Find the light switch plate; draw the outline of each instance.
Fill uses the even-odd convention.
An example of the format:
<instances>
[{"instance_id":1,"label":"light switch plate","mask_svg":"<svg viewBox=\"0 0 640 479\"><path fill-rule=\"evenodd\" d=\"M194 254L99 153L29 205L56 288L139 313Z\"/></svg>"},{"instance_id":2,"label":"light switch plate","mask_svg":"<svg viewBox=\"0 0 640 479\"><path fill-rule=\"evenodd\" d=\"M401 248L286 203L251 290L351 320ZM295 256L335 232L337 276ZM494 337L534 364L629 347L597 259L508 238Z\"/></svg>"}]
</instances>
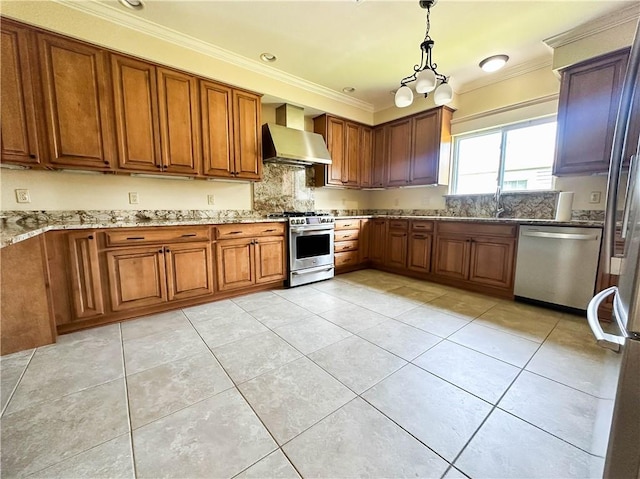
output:
<instances>
[{"instance_id":1,"label":"light switch plate","mask_svg":"<svg viewBox=\"0 0 640 479\"><path fill-rule=\"evenodd\" d=\"M18 203L29 203L31 202L29 190L27 189L16 189L15 191L17 204Z\"/></svg>"},{"instance_id":2,"label":"light switch plate","mask_svg":"<svg viewBox=\"0 0 640 479\"><path fill-rule=\"evenodd\" d=\"M139 196L137 192L129 192L129 203L132 204L139 204Z\"/></svg>"},{"instance_id":3,"label":"light switch plate","mask_svg":"<svg viewBox=\"0 0 640 479\"><path fill-rule=\"evenodd\" d=\"M215 195L211 194L207 195L207 200L209 205L214 205L215 203Z\"/></svg>"},{"instance_id":4,"label":"light switch plate","mask_svg":"<svg viewBox=\"0 0 640 479\"><path fill-rule=\"evenodd\" d=\"M595 204L600 203L601 199L601 192L597 191L595 191L590 193L589 203Z\"/></svg>"}]
</instances>

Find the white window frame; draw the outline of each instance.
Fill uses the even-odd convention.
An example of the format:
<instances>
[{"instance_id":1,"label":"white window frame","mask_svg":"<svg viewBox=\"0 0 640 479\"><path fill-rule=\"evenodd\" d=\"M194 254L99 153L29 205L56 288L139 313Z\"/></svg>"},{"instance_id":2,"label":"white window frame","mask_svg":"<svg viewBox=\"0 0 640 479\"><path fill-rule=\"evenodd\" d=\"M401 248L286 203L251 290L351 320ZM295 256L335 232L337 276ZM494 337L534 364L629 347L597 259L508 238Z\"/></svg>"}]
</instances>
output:
<instances>
[{"instance_id":1,"label":"white window frame","mask_svg":"<svg viewBox=\"0 0 640 479\"><path fill-rule=\"evenodd\" d=\"M471 133L464 133L454 136L450 176L451 180L450 182L449 195L464 196L470 195L470 193L457 193L458 171L458 163L459 143L461 140L493 134L501 132L500 156L496 181L496 191L504 192L503 188L505 167L505 158L506 152L504 146L506 141L507 133L510 131L532 126L548 123L557 122L556 115L540 118L522 121ZM520 190L508 191L515 193L526 193L536 191L553 191L553 178L552 185L548 190ZM488 192L480 194L493 194L493 192Z\"/></svg>"}]
</instances>

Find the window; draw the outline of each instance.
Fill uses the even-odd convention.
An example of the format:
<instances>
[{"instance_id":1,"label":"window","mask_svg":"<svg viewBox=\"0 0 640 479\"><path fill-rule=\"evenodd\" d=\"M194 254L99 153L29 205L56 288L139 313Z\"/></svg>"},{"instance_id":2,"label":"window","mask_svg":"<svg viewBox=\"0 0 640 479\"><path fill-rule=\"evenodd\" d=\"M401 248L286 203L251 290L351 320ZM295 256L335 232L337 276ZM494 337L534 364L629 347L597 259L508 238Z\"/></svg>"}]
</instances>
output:
<instances>
[{"instance_id":1,"label":"window","mask_svg":"<svg viewBox=\"0 0 640 479\"><path fill-rule=\"evenodd\" d=\"M451 194L471 194L494 193L499 185L503 191L547 190L552 188L552 168L555 151L556 119L544 119L510 125L473 134L457 136L454 145L454 156Z\"/></svg>"}]
</instances>

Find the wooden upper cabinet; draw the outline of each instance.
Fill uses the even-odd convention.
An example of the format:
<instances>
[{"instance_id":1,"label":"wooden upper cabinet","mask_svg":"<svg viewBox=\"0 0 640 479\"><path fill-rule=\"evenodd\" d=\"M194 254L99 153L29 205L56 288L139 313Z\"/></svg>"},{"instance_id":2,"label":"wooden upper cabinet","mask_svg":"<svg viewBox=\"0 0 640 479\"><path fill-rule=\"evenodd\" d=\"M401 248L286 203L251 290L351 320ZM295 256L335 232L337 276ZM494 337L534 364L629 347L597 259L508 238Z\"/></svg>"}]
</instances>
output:
<instances>
[{"instance_id":1,"label":"wooden upper cabinet","mask_svg":"<svg viewBox=\"0 0 640 479\"><path fill-rule=\"evenodd\" d=\"M359 185L364 188L373 187L373 132L372 128L362 126L360 130L360 145L359 168Z\"/></svg>"},{"instance_id":2,"label":"wooden upper cabinet","mask_svg":"<svg viewBox=\"0 0 640 479\"><path fill-rule=\"evenodd\" d=\"M359 186L359 166L361 161L360 157L361 153L361 129L359 125L351 122L345 122L345 136L346 142L344 146L344 160L342 168L342 184L345 186Z\"/></svg>"},{"instance_id":3,"label":"wooden upper cabinet","mask_svg":"<svg viewBox=\"0 0 640 479\"><path fill-rule=\"evenodd\" d=\"M386 168L387 158L388 152L386 146L387 126L381 126L373 129L373 140L372 163L372 177L371 186L379 188L385 186Z\"/></svg>"},{"instance_id":4,"label":"wooden upper cabinet","mask_svg":"<svg viewBox=\"0 0 640 479\"><path fill-rule=\"evenodd\" d=\"M14 163L32 166L41 164L44 160L39 142L40 136L38 128L35 105L36 91L34 87L33 68L31 60L33 48L33 36L27 29L12 24L3 19L0 43L0 73L1 99L0 146L1 152L0 161L4 163Z\"/></svg>"},{"instance_id":5,"label":"wooden upper cabinet","mask_svg":"<svg viewBox=\"0 0 640 479\"><path fill-rule=\"evenodd\" d=\"M561 175L603 173L608 171L615 123L625 69L627 64L628 50L616 52L583 62L568 68L562 72L562 76L559 101L556 157L553 170L553 175Z\"/></svg>"},{"instance_id":6,"label":"wooden upper cabinet","mask_svg":"<svg viewBox=\"0 0 640 479\"><path fill-rule=\"evenodd\" d=\"M262 176L262 156L261 119L261 104L259 95L241 91L233 90L233 120L235 171L234 177L253 180L260 180Z\"/></svg>"},{"instance_id":7,"label":"wooden upper cabinet","mask_svg":"<svg viewBox=\"0 0 640 479\"><path fill-rule=\"evenodd\" d=\"M410 181L412 185L425 185L444 184L448 183L448 165L451 141L450 126L452 111L444 107L433 109L412 118L412 144Z\"/></svg>"},{"instance_id":8,"label":"wooden upper cabinet","mask_svg":"<svg viewBox=\"0 0 640 479\"><path fill-rule=\"evenodd\" d=\"M411 149L412 124L411 119L404 119L388 124L387 158L388 162L387 165L386 186L405 186L410 183Z\"/></svg>"},{"instance_id":9,"label":"wooden upper cabinet","mask_svg":"<svg viewBox=\"0 0 640 479\"><path fill-rule=\"evenodd\" d=\"M200 167L201 160L200 147L200 135L199 100L197 78L177 71L158 67L157 71L158 81L159 113L162 151L162 170L171 173L198 174Z\"/></svg>"},{"instance_id":10,"label":"wooden upper cabinet","mask_svg":"<svg viewBox=\"0 0 640 479\"><path fill-rule=\"evenodd\" d=\"M109 75L107 53L101 49L53 35L38 32L37 37L43 86L45 113L49 146L49 161L53 166L76 167L86 169L108 170L115 166L116 154L111 93L111 84Z\"/></svg>"},{"instance_id":11,"label":"wooden upper cabinet","mask_svg":"<svg viewBox=\"0 0 640 479\"><path fill-rule=\"evenodd\" d=\"M343 167L345 160L344 152L345 136L345 121L341 119L325 115L314 118L314 131L322 135L325 140L332 161L331 165L315 165L316 182L316 186L343 186Z\"/></svg>"},{"instance_id":12,"label":"wooden upper cabinet","mask_svg":"<svg viewBox=\"0 0 640 479\"><path fill-rule=\"evenodd\" d=\"M233 138L232 131L233 127L232 106L232 89L219 84L202 80L200 84L201 116L202 120L203 166L203 174L221 177L232 177L235 171Z\"/></svg>"},{"instance_id":13,"label":"wooden upper cabinet","mask_svg":"<svg viewBox=\"0 0 640 479\"><path fill-rule=\"evenodd\" d=\"M158 113L156 67L148 63L117 55L111 55L111 63L113 79L116 126L119 150L119 167L125 169L134 170L159 171L162 167Z\"/></svg>"}]
</instances>

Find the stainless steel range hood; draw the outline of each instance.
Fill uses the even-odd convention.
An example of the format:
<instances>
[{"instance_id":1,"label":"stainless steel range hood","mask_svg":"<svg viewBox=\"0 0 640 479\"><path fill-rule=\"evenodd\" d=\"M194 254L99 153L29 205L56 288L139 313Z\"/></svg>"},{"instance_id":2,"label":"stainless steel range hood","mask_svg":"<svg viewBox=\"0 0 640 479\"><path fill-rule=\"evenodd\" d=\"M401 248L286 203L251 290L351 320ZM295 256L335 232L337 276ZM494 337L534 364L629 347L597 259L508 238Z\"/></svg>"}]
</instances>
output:
<instances>
[{"instance_id":1,"label":"stainless steel range hood","mask_svg":"<svg viewBox=\"0 0 640 479\"><path fill-rule=\"evenodd\" d=\"M303 109L285 103L276 110L276 124L270 123L264 124L262 128L263 158L263 162L274 162L300 166L310 166L314 164L331 164L331 158L322 135L303 130L304 124Z\"/></svg>"}]
</instances>

